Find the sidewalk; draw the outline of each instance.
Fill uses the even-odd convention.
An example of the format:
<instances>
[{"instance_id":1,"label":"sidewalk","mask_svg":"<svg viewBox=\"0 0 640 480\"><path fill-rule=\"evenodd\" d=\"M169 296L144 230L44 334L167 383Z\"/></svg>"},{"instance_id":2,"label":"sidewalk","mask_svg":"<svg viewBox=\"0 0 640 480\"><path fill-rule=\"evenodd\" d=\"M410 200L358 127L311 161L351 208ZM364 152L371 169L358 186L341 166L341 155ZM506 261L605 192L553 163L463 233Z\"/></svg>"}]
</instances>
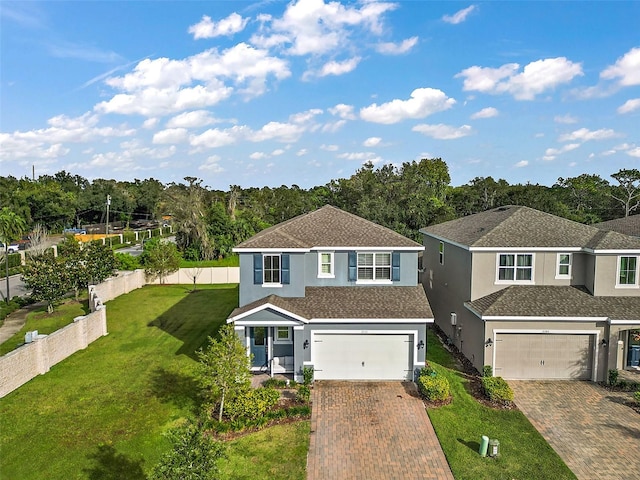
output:
<instances>
[{"instance_id":1,"label":"sidewalk","mask_svg":"<svg viewBox=\"0 0 640 480\"><path fill-rule=\"evenodd\" d=\"M14 312L5 318L3 325L0 328L0 344L4 343L22 328L26 322L26 318L29 313L41 307L44 303L38 303L32 304Z\"/></svg>"}]
</instances>

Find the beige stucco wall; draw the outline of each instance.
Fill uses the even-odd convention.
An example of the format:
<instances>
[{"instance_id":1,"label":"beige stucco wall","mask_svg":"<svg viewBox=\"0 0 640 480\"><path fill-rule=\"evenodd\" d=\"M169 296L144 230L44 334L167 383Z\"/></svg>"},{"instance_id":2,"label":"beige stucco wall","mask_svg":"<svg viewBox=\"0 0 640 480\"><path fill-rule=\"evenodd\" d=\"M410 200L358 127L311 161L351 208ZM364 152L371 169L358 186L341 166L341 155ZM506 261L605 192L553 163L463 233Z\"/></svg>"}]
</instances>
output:
<instances>
[{"instance_id":1,"label":"beige stucco wall","mask_svg":"<svg viewBox=\"0 0 640 480\"><path fill-rule=\"evenodd\" d=\"M595 267L597 274L595 280L594 295L599 296L640 296L640 289L637 287L616 287L618 271L619 256L614 254L608 255L598 254L595 260Z\"/></svg>"}]
</instances>

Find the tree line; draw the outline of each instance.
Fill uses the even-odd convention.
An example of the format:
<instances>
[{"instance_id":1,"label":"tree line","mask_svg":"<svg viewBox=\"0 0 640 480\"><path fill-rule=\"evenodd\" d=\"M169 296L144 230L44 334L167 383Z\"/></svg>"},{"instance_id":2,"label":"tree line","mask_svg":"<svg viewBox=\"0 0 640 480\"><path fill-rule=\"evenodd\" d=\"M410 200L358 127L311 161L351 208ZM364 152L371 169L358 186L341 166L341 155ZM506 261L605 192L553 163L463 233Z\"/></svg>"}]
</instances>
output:
<instances>
[{"instance_id":1,"label":"tree line","mask_svg":"<svg viewBox=\"0 0 640 480\"><path fill-rule=\"evenodd\" d=\"M509 184L506 180L480 176L461 186L452 186L447 164L440 157L377 167L368 162L348 178L335 179L324 185L303 189L296 185L275 187L247 188L231 185L228 191L214 190L202 185L202 179L185 177L184 182L164 184L154 179L123 181L101 179L91 180L63 171L36 179L0 177L0 205L8 208L24 219L28 225L42 224L52 233L68 227L107 221L105 207L107 195L111 198L109 221L121 221L126 226L137 220L158 219L165 215L171 216L179 248L186 259L209 259L228 255L236 244L265 228L327 204L331 204L392 229L410 238L420 240L418 230L426 226L508 204L523 205L583 223L592 224L637 213L640 207L640 170L624 169L612 174L610 180L591 174L559 179L551 187L538 184Z\"/></svg>"}]
</instances>

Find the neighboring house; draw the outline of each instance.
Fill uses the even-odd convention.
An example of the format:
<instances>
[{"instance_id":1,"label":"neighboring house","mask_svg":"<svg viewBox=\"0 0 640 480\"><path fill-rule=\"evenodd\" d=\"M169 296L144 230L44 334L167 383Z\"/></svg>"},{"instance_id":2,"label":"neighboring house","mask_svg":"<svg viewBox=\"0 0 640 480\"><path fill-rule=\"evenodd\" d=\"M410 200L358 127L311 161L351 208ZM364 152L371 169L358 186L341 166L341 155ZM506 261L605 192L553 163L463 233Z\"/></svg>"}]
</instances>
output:
<instances>
[{"instance_id":1,"label":"neighboring house","mask_svg":"<svg viewBox=\"0 0 640 480\"><path fill-rule=\"evenodd\" d=\"M637 237L640 237L640 214L630 216L612 220L593 225L604 230L614 231L620 233Z\"/></svg>"},{"instance_id":2,"label":"neighboring house","mask_svg":"<svg viewBox=\"0 0 640 480\"><path fill-rule=\"evenodd\" d=\"M331 206L325 206L267 229L235 247L240 259L239 307L233 311L227 321L234 323L236 332L246 345L248 355L252 355L252 370L271 373L292 373L296 380L301 380L304 366L313 368L315 379L402 379L414 380L415 371L425 365L426 335L427 323L433 322L433 316L422 285L418 281L418 254L424 250L423 246L386 228Z\"/></svg>"},{"instance_id":3,"label":"neighboring house","mask_svg":"<svg viewBox=\"0 0 640 480\"><path fill-rule=\"evenodd\" d=\"M434 313L436 323L477 369L491 364L495 375L510 379L574 379L605 380L609 369L635 367L640 364L640 264L640 238L588 226L522 206L505 206L422 229L425 248L422 280Z\"/></svg>"}]
</instances>

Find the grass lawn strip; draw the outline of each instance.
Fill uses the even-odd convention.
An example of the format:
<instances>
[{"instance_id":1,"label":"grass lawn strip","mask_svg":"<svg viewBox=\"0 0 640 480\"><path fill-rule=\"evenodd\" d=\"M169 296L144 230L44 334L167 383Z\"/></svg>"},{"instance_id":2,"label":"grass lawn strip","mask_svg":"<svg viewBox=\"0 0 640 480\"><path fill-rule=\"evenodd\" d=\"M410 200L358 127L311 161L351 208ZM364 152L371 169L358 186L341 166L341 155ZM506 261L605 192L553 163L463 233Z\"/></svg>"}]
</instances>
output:
<instances>
[{"instance_id":1,"label":"grass lawn strip","mask_svg":"<svg viewBox=\"0 0 640 480\"><path fill-rule=\"evenodd\" d=\"M449 380L453 399L449 405L428 409L429 416L456 480L498 479L556 480L577 478L528 420L519 410L503 410L493 409L483 405L468 393L468 380L463 373L454 369L456 361L443 347L433 332L429 331L427 359L434 369ZM500 455L497 459L480 457L478 451L482 434L500 440ZM449 368L439 365L438 360Z\"/></svg>"}]
</instances>

